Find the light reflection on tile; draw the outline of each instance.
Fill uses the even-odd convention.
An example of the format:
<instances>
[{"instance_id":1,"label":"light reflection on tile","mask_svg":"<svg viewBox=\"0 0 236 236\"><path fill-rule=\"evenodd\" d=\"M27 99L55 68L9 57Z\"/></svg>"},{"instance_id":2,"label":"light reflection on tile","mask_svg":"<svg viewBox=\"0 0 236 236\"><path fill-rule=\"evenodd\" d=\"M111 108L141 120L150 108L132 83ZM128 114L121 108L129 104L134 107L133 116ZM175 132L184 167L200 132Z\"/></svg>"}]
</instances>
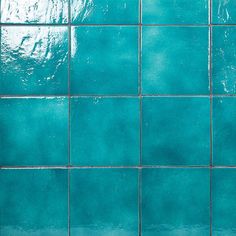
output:
<instances>
[{"instance_id":1,"label":"light reflection on tile","mask_svg":"<svg viewBox=\"0 0 236 236\"><path fill-rule=\"evenodd\" d=\"M19 23L19 24L23 23L32 24L43 23L47 24L48 23L52 24L63 23L68 23L68 0L11 0L1 0L1 22L4 23Z\"/></svg>"},{"instance_id":2,"label":"light reflection on tile","mask_svg":"<svg viewBox=\"0 0 236 236\"><path fill-rule=\"evenodd\" d=\"M68 77L67 79L68 71L68 32L67 27L22 27L16 26L14 27L2 27L1 34L1 52L0 75L0 94L10 94L14 95L23 94L21 95L36 94L44 95L53 94L67 94L68 90Z\"/></svg>"}]
</instances>

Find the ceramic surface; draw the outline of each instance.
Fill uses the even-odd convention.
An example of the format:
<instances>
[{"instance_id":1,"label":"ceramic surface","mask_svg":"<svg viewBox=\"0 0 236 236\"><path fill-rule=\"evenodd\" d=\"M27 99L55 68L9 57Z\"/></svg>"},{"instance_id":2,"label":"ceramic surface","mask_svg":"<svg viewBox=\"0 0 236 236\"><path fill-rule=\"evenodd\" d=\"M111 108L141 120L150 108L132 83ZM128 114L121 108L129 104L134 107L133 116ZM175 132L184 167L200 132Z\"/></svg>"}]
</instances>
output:
<instances>
[{"instance_id":1,"label":"ceramic surface","mask_svg":"<svg viewBox=\"0 0 236 236\"><path fill-rule=\"evenodd\" d=\"M68 218L67 213L68 205L67 192L67 170L22 170L0 170L0 187L1 191L0 196L0 235L15 235L24 236L32 235L39 236L43 235L56 236L66 236L68 231Z\"/></svg>"}]
</instances>

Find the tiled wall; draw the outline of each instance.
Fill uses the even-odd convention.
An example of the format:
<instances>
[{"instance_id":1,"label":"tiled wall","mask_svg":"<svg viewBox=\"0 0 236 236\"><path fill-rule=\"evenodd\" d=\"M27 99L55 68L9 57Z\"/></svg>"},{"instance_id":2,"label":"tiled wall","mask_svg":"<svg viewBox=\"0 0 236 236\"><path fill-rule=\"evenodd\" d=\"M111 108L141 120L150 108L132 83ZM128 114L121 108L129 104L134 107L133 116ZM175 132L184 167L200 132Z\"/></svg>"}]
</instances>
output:
<instances>
[{"instance_id":1,"label":"tiled wall","mask_svg":"<svg viewBox=\"0 0 236 236\"><path fill-rule=\"evenodd\" d=\"M1 7L0 70L0 236L56 235L89 236L203 236L207 235L222 236L236 235L236 67L236 0L70 0L0 0Z\"/></svg>"}]
</instances>

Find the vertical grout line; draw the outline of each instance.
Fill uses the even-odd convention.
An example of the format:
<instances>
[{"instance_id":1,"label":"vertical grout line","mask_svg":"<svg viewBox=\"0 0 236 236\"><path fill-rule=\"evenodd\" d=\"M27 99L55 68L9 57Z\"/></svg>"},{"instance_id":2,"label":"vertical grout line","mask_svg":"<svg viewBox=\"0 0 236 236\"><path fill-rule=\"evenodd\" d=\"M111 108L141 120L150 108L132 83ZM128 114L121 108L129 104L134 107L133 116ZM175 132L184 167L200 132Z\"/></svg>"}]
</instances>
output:
<instances>
[{"instance_id":1,"label":"vertical grout line","mask_svg":"<svg viewBox=\"0 0 236 236\"><path fill-rule=\"evenodd\" d=\"M138 48L139 76L139 107L140 111L139 118L140 125L139 129L140 129L139 137L140 141L139 146L140 144L139 161L139 167L140 167L138 171L138 215L139 222L138 227L138 235L141 236L142 234L142 0L139 0L139 25L138 44Z\"/></svg>"},{"instance_id":2,"label":"vertical grout line","mask_svg":"<svg viewBox=\"0 0 236 236\"><path fill-rule=\"evenodd\" d=\"M70 236L70 168L67 168L68 175L67 179L68 177L68 187L67 185L68 189L68 236Z\"/></svg>"},{"instance_id":3,"label":"vertical grout line","mask_svg":"<svg viewBox=\"0 0 236 236\"><path fill-rule=\"evenodd\" d=\"M212 134L213 130L212 124L213 125L212 117L213 109L213 100L212 96L213 92L212 70L212 0L209 0L209 68L210 86L210 208L209 206L210 214L210 236L212 236L212 174L213 156L213 138Z\"/></svg>"},{"instance_id":4,"label":"vertical grout line","mask_svg":"<svg viewBox=\"0 0 236 236\"><path fill-rule=\"evenodd\" d=\"M70 0L68 2L69 7L68 5L68 162L69 166L71 164L70 155L70 132L71 126L70 128L71 111L71 98L70 89L71 91L70 84L70 76L71 78L70 72L71 68L70 67L71 61L70 63L71 57L71 25L70 18L71 20L70 7Z\"/></svg>"},{"instance_id":5,"label":"vertical grout line","mask_svg":"<svg viewBox=\"0 0 236 236\"><path fill-rule=\"evenodd\" d=\"M70 89L71 91L70 84L70 67L71 61L70 63L71 57L71 2L72 1L68 0L68 164L67 168L68 172L68 236L70 236L70 174L71 156L71 151L70 153L71 147L71 100Z\"/></svg>"},{"instance_id":6,"label":"vertical grout line","mask_svg":"<svg viewBox=\"0 0 236 236\"><path fill-rule=\"evenodd\" d=\"M142 168L139 168L138 171L138 194L139 210L138 217L139 221L138 230L138 235L141 236L142 234Z\"/></svg>"}]
</instances>

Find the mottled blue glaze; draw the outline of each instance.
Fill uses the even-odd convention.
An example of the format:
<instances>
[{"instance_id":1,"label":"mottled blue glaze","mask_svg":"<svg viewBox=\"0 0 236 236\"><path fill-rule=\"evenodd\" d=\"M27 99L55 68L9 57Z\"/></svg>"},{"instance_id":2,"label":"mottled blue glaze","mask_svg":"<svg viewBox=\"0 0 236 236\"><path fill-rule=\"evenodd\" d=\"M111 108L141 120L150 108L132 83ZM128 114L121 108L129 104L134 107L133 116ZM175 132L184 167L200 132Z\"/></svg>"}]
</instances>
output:
<instances>
[{"instance_id":1,"label":"mottled blue glaze","mask_svg":"<svg viewBox=\"0 0 236 236\"><path fill-rule=\"evenodd\" d=\"M236 165L236 148L235 144L236 136L236 126L235 122L236 118L236 98L232 97L218 97L213 99L213 161L214 165Z\"/></svg>"},{"instance_id":2,"label":"mottled blue glaze","mask_svg":"<svg viewBox=\"0 0 236 236\"><path fill-rule=\"evenodd\" d=\"M210 212L209 208L210 204L210 188L209 169L191 169L143 169L142 182L142 236L149 236L209 236L210 234Z\"/></svg>"},{"instance_id":3,"label":"mottled blue glaze","mask_svg":"<svg viewBox=\"0 0 236 236\"><path fill-rule=\"evenodd\" d=\"M10 166L41 165L66 165L68 158L68 100L65 98L0 98L0 132L1 136L0 141L0 165Z\"/></svg>"},{"instance_id":4,"label":"mottled blue glaze","mask_svg":"<svg viewBox=\"0 0 236 236\"><path fill-rule=\"evenodd\" d=\"M233 27L227 27L217 26L213 28L213 66L212 70L213 82L213 90L214 94L236 94L236 77L235 73L236 69L236 40L235 42L236 34L236 28L232 26Z\"/></svg>"},{"instance_id":5,"label":"mottled blue glaze","mask_svg":"<svg viewBox=\"0 0 236 236\"><path fill-rule=\"evenodd\" d=\"M71 0L71 7L72 23L79 24L137 24L139 15L139 0L81 0Z\"/></svg>"},{"instance_id":6,"label":"mottled blue glaze","mask_svg":"<svg viewBox=\"0 0 236 236\"><path fill-rule=\"evenodd\" d=\"M0 74L0 94L9 94L13 95L24 94L67 94L68 90L68 80L67 76L68 60L68 33L67 28L61 27L27 27L2 27L1 36L1 51Z\"/></svg>"},{"instance_id":7,"label":"mottled blue glaze","mask_svg":"<svg viewBox=\"0 0 236 236\"><path fill-rule=\"evenodd\" d=\"M236 22L236 1L234 0L212 0L213 12L213 23L218 24L235 24Z\"/></svg>"},{"instance_id":8,"label":"mottled blue glaze","mask_svg":"<svg viewBox=\"0 0 236 236\"><path fill-rule=\"evenodd\" d=\"M210 102L208 98L192 98L164 97L158 98L146 97L143 99L142 110L142 163L145 165L151 165L155 164L160 165L208 165L210 157Z\"/></svg>"},{"instance_id":9,"label":"mottled blue glaze","mask_svg":"<svg viewBox=\"0 0 236 236\"><path fill-rule=\"evenodd\" d=\"M152 27L143 27L142 54L142 92L145 94L209 94L208 63L208 27Z\"/></svg>"},{"instance_id":10,"label":"mottled blue glaze","mask_svg":"<svg viewBox=\"0 0 236 236\"><path fill-rule=\"evenodd\" d=\"M212 206L213 208L212 213L213 227L212 225L213 236L236 236L236 197L235 199L236 193L236 169L213 169L212 187Z\"/></svg>"},{"instance_id":11,"label":"mottled blue glaze","mask_svg":"<svg viewBox=\"0 0 236 236\"><path fill-rule=\"evenodd\" d=\"M71 64L71 94L137 94L138 90L138 27L116 27L112 26L108 27L72 27L72 41Z\"/></svg>"},{"instance_id":12,"label":"mottled blue glaze","mask_svg":"<svg viewBox=\"0 0 236 236\"><path fill-rule=\"evenodd\" d=\"M44 24L51 23L49 24L68 23L68 0L1 0L1 22L4 23L31 24L44 23Z\"/></svg>"},{"instance_id":13,"label":"mottled blue glaze","mask_svg":"<svg viewBox=\"0 0 236 236\"><path fill-rule=\"evenodd\" d=\"M68 216L67 214L68 210L67 187L67 170L22 170L0 170L0 230L0 236L26 236L30 235L39 236L45 235L50 236L64 236L68 235Z\"/></svg>"},{"instance_id":14,"label":"mottled blue glaze","mask_svg":"<svg viewBox=\"0 0 236 236\"><path fill-rule=\"evenodd\" d=\"M71 105L71 161L73 165L95 166L130 165L138 165L139 161L139 150L140 152L139 143L140 143L139 138L139 99L135 98L72 98Z\"/></svg>"},{"instance_id":15,"label":"mottled blue glaze","mask_svg":"<svg viewBox=\"0 0 236 236\"><path fill-rule=\"evenodd\" d=\"M70 214L71 236L75 236L79 235L88 236L94 235L99 236L109 235L120 236L133 236L138 235L138 170L132 169L82 169L78 170L71 170L70 200Z\"/></svg>"},{"instance_id":16,"label":"mottled blue glaze","mask_svg":"<svg viewBox=\"0 0 236 236\"><path fill-rule=\"evenodd\" d=\"M142 15L143 23L148 24L208 24L208 0L196 0L192 1L188 0L142 0Z\"/></svg>"}]
</instances>

